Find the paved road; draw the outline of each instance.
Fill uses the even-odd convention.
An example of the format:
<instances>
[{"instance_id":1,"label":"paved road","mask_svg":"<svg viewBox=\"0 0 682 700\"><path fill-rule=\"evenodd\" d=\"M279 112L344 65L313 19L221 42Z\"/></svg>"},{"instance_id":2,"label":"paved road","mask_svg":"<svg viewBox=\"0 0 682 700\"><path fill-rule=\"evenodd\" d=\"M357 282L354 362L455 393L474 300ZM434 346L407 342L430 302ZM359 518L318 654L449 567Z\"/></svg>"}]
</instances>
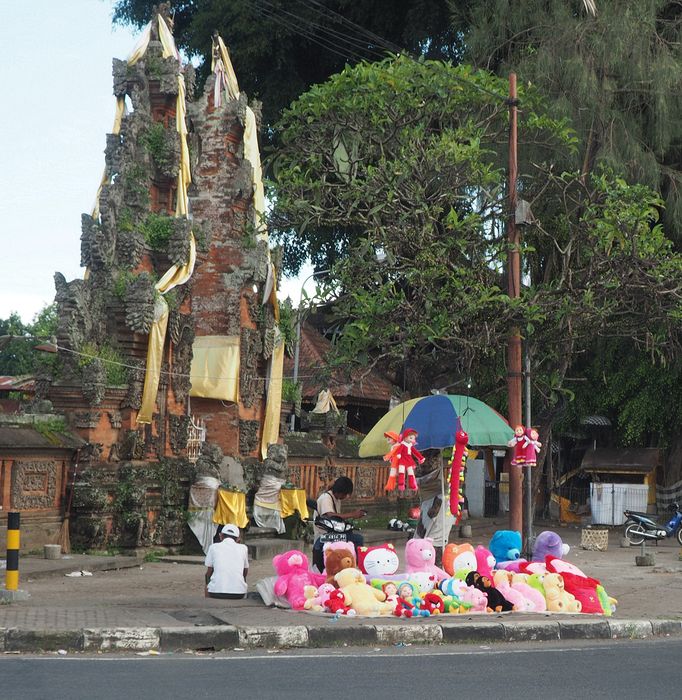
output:
<instances>
[{"instance_id":1,"label":"paved road","mask_svg":"<svg viewBox=\"0 0 682 700\"><path fill-rule=\"evenodd\" d=\"M226 655L164 655L157 657L85 656L49 657L0 657L1 696L15 700L140 698L171 700L188 698L280 700L320 697L326 700L357 698L376 700L413 700L430 697L503 697L508 700L548 697L554 700L573 700L577 697L630 699L647 697L665 700L679 697L682 639L630 642L584 643L564 646L550 644L497 647L409 647L309 652L252 653L233 651Z\"/></svg>"}]
</instances>

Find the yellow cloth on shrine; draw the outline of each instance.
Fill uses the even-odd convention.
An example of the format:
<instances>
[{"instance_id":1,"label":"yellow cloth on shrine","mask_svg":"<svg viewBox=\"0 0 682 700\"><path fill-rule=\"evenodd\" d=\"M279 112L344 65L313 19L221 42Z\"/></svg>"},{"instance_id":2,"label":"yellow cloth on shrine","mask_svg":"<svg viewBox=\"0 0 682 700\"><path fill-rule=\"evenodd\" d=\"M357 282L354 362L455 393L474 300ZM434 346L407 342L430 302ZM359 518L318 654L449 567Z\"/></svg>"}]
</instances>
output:
<instances>
[{"instance_id":1,"label":"yellow cloth on shrine","mask_svg":"<svg viewBox=\"0 0 682 700\"><path fill-rule=\"evenodd\" d=\"M235 402L239 401L240 343L240 336L200 336L195 338L193 345L193 356L191 365L190 376L191 387L190 396L225 400Z\"/></svg>"},{"instance_id":2,"label":"yellow cloth on shrine","mask_svg":"<svg viewBox=\"0 0 682 700\"><path fill-rule=\"evenodd\" d=\"M304 489L282 489L280 492L281 517L285 518L293 514L298 511L302 519L307 519L309 516L306 500L306 493Z\"/></svg>"},{"instance_id":3,"label":"yellow cloth on shrine","mask_svg":"<svg viewBox=\"0 0 682 700\"><path fill-rule=\"evenodd\" d=\"M247 527L248 519L246 513L246 500L245 493L229 491L219 488L218 493L217 501L213 516L213 522L219 524L234 524L241 528Z\"/></svg>"},{"instance_id":4,"label":"yellow cloth on shrine","mask_svg":"<svg viewBox=\"0 0 682 700\"><path fill-rule=\"evenodd\" d=\"M283 337L276 326L276 337L274 349L270 361L270 366L265 415L261 441L261 456L265 459L269 445L277 443L279 439L283 376L283 366L285 345Z\"/></svg>"},{"instance_id":5,"label":"yellow cloth on shrine","mask_svg":"<svg viewBox=\"0 0 682 700\"><path fill-rule=\"evenodd\" d=\"M142 401L137 418L137 423L151 423L151 418L154 410L161 370L163 349L168 320L168 305L162 297L158 297L155 303L154 314L154 319L149 336L145 376Z\"/></svg>"}]
</instances>

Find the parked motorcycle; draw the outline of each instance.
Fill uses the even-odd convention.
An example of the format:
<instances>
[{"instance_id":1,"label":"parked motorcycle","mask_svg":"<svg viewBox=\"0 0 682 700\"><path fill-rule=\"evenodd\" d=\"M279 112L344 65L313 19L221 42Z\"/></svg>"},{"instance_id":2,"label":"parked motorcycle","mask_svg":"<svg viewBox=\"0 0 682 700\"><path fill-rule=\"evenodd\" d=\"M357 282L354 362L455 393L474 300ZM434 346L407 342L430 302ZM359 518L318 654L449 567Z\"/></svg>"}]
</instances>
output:
<instances>
[{"instance_id":1,"label":"parked motorcycle","mask_svg":"<svg viewBox=\"0 0 682 700\"><path fill-rule=\"evenodd\" d=\"M678 542L682 546L682 513L678 504L676 503L670 507L676 514L664 525L658 524L649 514L627 510L623 511L626 519L624 535L632 545L639 545L646 540L662 540L668 537L676 536Z\"/></svg>"},{"instance_id":2,"label":"parked motorcycle","mask_svg":"<svg viewBox=\"0 0 682 700\"><path fill-rule=\"evenodd\" d=\"M353 524L349 521L334 515L317 515L316 511L317 503L311 499L307 499L308 506L311 513L315 513L313 524L325 532L316 539L317 547L313 547L312 558L312 563L314 568L321 572L324 568L323 550L322 549L325 542L330 542L349 541L349 536L355 529Z\"/></svg>"}]
</instances>

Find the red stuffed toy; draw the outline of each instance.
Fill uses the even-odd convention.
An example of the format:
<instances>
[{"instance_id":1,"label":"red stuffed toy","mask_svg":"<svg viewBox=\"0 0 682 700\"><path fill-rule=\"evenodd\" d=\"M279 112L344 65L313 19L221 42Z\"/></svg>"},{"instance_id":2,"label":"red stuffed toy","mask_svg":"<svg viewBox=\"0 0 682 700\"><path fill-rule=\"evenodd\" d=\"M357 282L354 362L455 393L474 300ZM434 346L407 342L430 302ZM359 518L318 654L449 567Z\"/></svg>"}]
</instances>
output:
<instances>
[{"instance_id":1,"label":"red stuffed toy","mask_svg":"<svg viewBox=\"0 0 682 700\"><path fill-rule=\"evenodd\" d=\"M427 611L429 615L441 614L445 612L445 606L443 598L439 595L435 593L428 593L424 595L423 601L420 607L421 611Z\"/></svg>"},{"instance_id":2,"label":"red stuffed toy","mask_svg":"<svg viewBox=\"0 0 682 700\"><path fill-rule=\"evenodd\" d=\"M509 447L513 448L514 452L512 457L511 464L515 466L524 465L526 456L525 429L522 425L517 425L514 430L514 437L507 443Z\"/></svg>"},{"instance_id":3,"label":"red stuffed toy","mask_svg":"<svg viewBox=\"0 0 682 700\"><path fill-rule=\"evenodd\" d=\"M526 466L536 466L537 462L537 455L538 455L543 444L538 440L539 434L535 428L525 428L524 442L523 442L525 454L524 457Z\"/></svg>"},{"instance_id":4,"label":"red stuffed toy","mask_svg":"<svg viewBox=\"0 0 682 700\"><path fill-rule=\"evenodd\" d=\"M345 595L341 590L336 589L330 593L325 605L329 612L336 614L349 614L351 608L345 602Z\"/></svg>"},{"instance_id":5,"label":"red stuffed toy","mask_svg":"<svg viewBox=\"0 0 682 700\"><path fill-rule=\"evenodd\" d=\"M418 488L415 475L415 460L421 465L425 460L424 456L415 448L416 441L418 434L416 430L409 428L402 433L402 440L395 449L395 460L398 472L398 491L405 491L405 477L407 472L408 484L408 488L416 491Z\"/></svg>"},{"instance_id":6,"label":"red stuffed toy","mask_svg":"<svg viewBox=\"0 0 682 700\"><path fill-rule=\"evenodd\" d=\"M390 448L389 452L383 456L383 460L390 463L389 477L384 488L385 491L391 491L395 489L396 485L396 480L398 469L397 458L396 454L401 441L401 436L393 431L388 431L383 433L389 444Z\"/></svg>"},{"instance_id":7,"label":"red stuffed toy","mask_svg":"<svg viewBox=\"0 0 682 700\"><path fill-rule=\"evenodd\" d=\"M468 434L460 428L457 432L455 438L456 442L451 461L450 484L450 510L455 519L455 524L458 524L461 518L462 510L462 505L464 501L463 489L464 487L464 470L466 463L468 452L467 448L468 438Z\"/></svg>"}]
</instances>

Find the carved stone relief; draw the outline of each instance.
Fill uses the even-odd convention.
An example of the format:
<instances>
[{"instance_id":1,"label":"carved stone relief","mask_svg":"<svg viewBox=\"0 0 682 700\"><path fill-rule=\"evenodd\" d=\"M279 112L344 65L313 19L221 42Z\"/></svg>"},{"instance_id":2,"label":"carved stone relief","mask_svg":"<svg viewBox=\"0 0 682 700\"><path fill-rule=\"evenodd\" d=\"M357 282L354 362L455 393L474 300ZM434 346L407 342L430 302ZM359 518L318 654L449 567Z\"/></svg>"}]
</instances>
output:
<instances>
[{"instance_id":1,"label":"carved stone relief","mask_svg":"<svg viewBox=\"0 0 682 700\"><path fill-rule=\"evenodd\" d=\"M245 455L255 450L258 445L258 433L260 425L259 421L245 420L239 420L239 447L240 453Z\"/></svg>"},{"instance_id":2,"label":"carved stone relief","mask_svg":"<svg viewBox=\"0 0 682 700\"><path fill-rule=\"evenodd\" d=\"M186 449L189 436L190 419L187 415L178 416L171 414L169 417L169 440L171 448L174 454L180 454Z\"/></svg>"},{"instance_id":3,"label":"carved stone relief","mask_svg":"<svg viewBox=\"0 0 682 700\"><path fill-rule=\"evenodd\" d=\"M262 380L258 377L258 359L262 352L262 342L260 334L256 329L243 328L241 333L240 390L242 404L249 409L263 394L264 388Z\"/></svg>"},{"instance_id":4,"label":"carved stone relief","mask_svg":"<svg viewBox=\"0 0 682 700\"><path fill-rule=\"evenodd\" d=\"M87 412L74 412L75 427L85 429L93 429L97 427L102 413L95 411L91 411Z\"/></svg>"},{"instance_id":5,"label":"carved stone relief","mask_svg":"<svg viewBox=\"0 0 682 700\"><path fill-rule=\"evenodd\" d=\"M25 462L15 461L12 470L12 486L11 499L12 507L16 509L26 509L49 508L55 506L57 475L57 464L53 462Z\"/></svg>"},{"instance_id":6,"label":"carved stone relief","mask_svg":"<svg viewBox=\"0 0 682 700\"><path fill-rule=\"evenodd\" d=\"M116 410L108 412L109 420L112 428L116 429L120 429L122 422L122 416L120 411Z\"/></svg>"}]
</instances>

